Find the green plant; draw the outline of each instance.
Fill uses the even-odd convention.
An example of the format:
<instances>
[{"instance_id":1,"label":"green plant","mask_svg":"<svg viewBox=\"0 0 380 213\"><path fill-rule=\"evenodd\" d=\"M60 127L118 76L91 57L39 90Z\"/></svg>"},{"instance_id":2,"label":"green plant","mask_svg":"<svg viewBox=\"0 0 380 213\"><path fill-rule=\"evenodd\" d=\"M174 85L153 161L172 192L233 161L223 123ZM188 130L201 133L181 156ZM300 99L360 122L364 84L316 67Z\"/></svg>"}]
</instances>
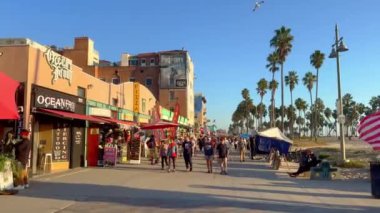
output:
<instances>
[{"instance_id":1,"label":"green plant","mask_svg":"<svg viewBox=\"0 0 380 213\"><path fill-rule=\"evenodd\" d=\"M12 162L11 163L11 167L14 178L19 178L22 168L19 167L17 161L10 158L4 155L0 155L0 172L4 171L5 167L5 163L8 161Z\"/></svg>"},{"instance_id":2,"label":"green plant","mask_svg":"<svg viewBox=\"0 0 380 213\"><path fill-rule=\"evenodd\" d=\"M10 160L8 159L10 158L5 157L7 156L1 155L0 156L0 172L4 171L6 161Z\"/></svg>"}]
</instances>

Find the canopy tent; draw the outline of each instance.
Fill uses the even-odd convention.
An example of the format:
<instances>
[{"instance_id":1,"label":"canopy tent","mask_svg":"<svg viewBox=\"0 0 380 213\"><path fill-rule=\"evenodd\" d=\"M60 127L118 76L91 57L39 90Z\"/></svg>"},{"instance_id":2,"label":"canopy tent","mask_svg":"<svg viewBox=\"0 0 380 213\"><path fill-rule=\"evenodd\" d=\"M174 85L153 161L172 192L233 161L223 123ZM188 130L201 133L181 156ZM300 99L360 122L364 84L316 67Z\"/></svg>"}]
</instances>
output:
<instances>
[{"instance_id":1,"label":"canopy tent","mask_svg":"<svg viewBox=\"0 0 380 213\"><path fill-rule=\"evenodd\" d=\"M287 137L276 127L275 128L271 128L261 132L258 132L256 136L256 145L259 151L267 153L273 148L279 150L281 154L286 154L288 153L290 148L293 143L294 142Z\"/></svg>"},{"instance_id":2,"label":"canopy tent","mask_svg":"<svg viewBox=\"0 0 380 213\"><path fill-rule=\"evenodd\" d=\"M2 72L0 70L0 110L0 120L14 120L19 119L19 117L16 103L15 102L15 94L17 89L20 83L16 81L6 75Z\"/></svg>"},{"instance_id":3,"label":"canopy tent","mask_svg":"<svg viewBox=\"0 0 380 213\"><path fill-rule=\"evenodd\" d=\"M141 126L141 129L146 130L163 129L168 128L178 127L178 124L177 124L163 121L159 121L151 124L148 124Z\"/></svg>"}]
</instances>

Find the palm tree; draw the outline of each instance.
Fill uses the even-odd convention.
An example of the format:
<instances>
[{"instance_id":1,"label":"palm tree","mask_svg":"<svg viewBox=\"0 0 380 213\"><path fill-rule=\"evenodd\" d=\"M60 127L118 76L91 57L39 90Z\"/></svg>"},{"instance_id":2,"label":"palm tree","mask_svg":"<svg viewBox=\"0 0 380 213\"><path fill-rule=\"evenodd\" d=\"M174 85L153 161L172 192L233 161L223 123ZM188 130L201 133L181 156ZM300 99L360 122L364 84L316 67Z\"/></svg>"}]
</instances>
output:
<instances>
[{"instance_id":1,"label":"palm tree","mask_svg":"<svg viewBox=\"0 0 380 213\"><path fill-rule=\"evenodd\" d=\"M295 101L295 105L297 110L298 110L299 116L300 119L301 117L301 110L303 109L303 105L301 104L303 104L303 100L301 98L297 98ZM301 136L301 128L300 124L298 124L299 132L299 136ZM299 123L301 123L300 121Z\"/></svg>"},{"instance_id":2,"label":"palm tree","mask_svg":"<svg viewBox=\"0 0 380 213\"><path fill-rule=\"evenodd\" d=\"M286 60L286 58L291 51L292 47L292 42L294 37L290 34L291 29L283 26L279 29L275 30L275 36L271 39L270 44L271 47L275 47L275 52L277 52L280 66L281 68L281 104L282 108L281 117L281 130L285 129L284 128L284 118L285 114L284 107L284 86L283 67L284 63Z\"/></svg>"},{"instance_id":3,"label":"palm tree","mask_svg":"<svg viewBox=\"0 0 380 213\"><path fill-rule=\"evenodd\" d=\"M288 76L285 76L285 84L289 86L290 90L291 98L291 108L293 108L293 98L292 93L295 87L298 83L298 76L296 71L289 71L289 72ZM290 125L291 123L290 129L291 135L293 138L293 128L292 124L294 123L293 118L290 118Z\"/></svg>"},{"instance_id":4,"label":"palm tree","mask_svg":"<svg viewBox=\"0 0 380 213\"><path fill-rule=\"evenodd\" d=\"M268 86L268 83L266 79L262 78L262 80L261 78L257 84L257 89L256 87L257 92L260 96L261 100L260 101L260 105L262 105L264 95L266 94ZM260 109L259 114L260 112L260 128L262 128L262 121L263 113L261 107L258 109Z\"/></svg>"},{"instance_id":5,"label":"palm tree","mask_svg":"<svg viewBox=\"0 0 380 213\"><path fill-rule=\"evenodd\" d=\"M307 72L302 80L303 80L303 84L306 86L309 91L310 97L310 101L311 107L313 106L312 91L314 83L316 80L316 76L312 74L312 72L308 71L310 72ZM312 123L311 126L313 126ZM313 135L313 132L312 133Z\"/></svg>"},{"instance_id":6,"label":"palm tree","mask_svg":"<svg viewBox=\"0 0 380 213\"><path fill-rule=\"evenodd\" d=\"M267 60L268 64L266 66L272 74L272 81L274 81L275 74L279 69L277 65L278 65L279 61L277 52L272 52L274 53L269 54L267 58ZM274 111L275 106L274 101L274 92L272 89L271 100L271 105L272 109L270 111L272 112L270 116L271 127L275 126L274 125Z\"/></svg>"},{"instance_id":7,"label":"palm tree","mask_svg":"<svg viewBox=\"0 0 380 213\"><path fill-rule=\"evenodd\" d=\"M274 96L275 98L275 93L278 87L278 82L275 80L271 80L273 81L269 82L269 87L267 88L271 90L272 97L271 98L271 111L270 109L271 115L271 127L274 127L275 125L275 119L276 121L275 112L275 101Z\"/></svg>"},{"instance_id":8,"label":"palm tree","mask_svg":"<svg viewBox=\"0 0 380 213\"><path fill-rule=\"evenodd\" d=\"M320 50L316 50L310 57L310 64L315 67L317 71L316 80L316 96L315 98L317 101L318 97L318 93L319 75L319 70L322 65L324 61L325 57L324 52L323 54ZM316 109L315 111L315 119L313 120L317 120L318 111ZM315 134L315 140L317 140L317 134ZM317 128L314 124L314 131L316 131L316 127Z\"/></svg>"}]
</instances>

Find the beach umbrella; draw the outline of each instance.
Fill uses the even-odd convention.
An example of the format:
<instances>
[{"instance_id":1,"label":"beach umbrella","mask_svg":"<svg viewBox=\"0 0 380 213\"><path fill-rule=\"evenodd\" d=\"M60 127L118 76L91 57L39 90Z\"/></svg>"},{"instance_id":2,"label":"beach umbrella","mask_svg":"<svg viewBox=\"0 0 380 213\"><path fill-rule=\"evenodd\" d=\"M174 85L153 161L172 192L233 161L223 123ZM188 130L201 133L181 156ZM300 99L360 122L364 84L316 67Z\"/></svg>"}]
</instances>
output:
<instances>
[{"instance_id":1,"label":"beach umbrella","mask_svg":"<svg viewBox=\"0 0 380 213\"><path fill-rule=\"evenodd\" d=\"M360 122L358 126L359 138L365 142L372 146L373 149L379 151L380 149L380 111L377 112L369 115L363 118Z\"/></svg>"},{"instance_id":2,"label":"beach umbrella","mask_svg":"<svg viewBox=\"0 0 380 213\"><path fill-rule=\"evenodd\" d=\"M15 120L19 118L16 102L15 104L15 94L20 82L15 81L4 73L0 71L0 120Z\"/></svg>"}]
</instances>

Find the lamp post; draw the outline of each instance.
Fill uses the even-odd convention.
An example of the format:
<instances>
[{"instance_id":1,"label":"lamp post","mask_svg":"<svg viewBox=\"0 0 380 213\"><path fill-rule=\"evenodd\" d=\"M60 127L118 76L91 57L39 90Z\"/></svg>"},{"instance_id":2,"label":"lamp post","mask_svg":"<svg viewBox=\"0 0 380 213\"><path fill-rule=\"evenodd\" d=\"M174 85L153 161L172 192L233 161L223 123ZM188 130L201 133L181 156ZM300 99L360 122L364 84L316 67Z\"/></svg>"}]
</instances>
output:
<instances>
[{"instance_id":1,"label":"lamp post","mask_svg":"<svg viewBox=\"0 0 380 213\"><path fill-rule=\"evenodd\" d=\"M329 58L336 58L337 67L337 71L338 101L337 112L338 110L338 118L340 130L340 141L341 155L341 159L343 162L346 161L345 142L345 138L343 125L345 121L345 117L343 113L343 109L341 93L341 86L340 69L339 52L343 52L348 51L348 48L344 45L343 41L343 37L339 38L338 31L338 27L336 23L335 28L335 42L332 46L332 50L329 56Z\"/></svg>"}]
</instances>

